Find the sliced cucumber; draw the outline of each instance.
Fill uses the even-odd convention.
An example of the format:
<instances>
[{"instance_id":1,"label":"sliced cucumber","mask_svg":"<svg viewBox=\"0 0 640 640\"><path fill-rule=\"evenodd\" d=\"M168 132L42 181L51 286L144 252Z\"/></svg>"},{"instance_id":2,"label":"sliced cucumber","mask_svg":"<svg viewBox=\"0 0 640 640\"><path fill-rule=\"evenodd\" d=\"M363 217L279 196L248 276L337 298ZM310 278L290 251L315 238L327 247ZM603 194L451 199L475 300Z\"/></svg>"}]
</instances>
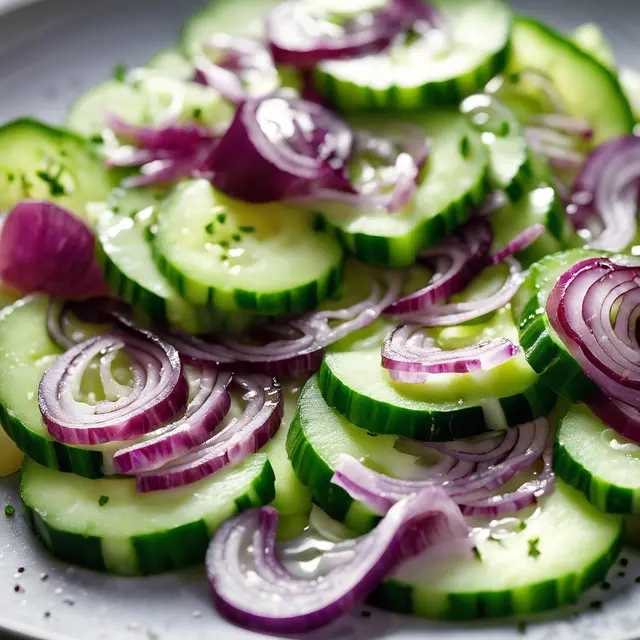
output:
<instances>
[{"instance_id":1,"label":"sliced cucumber","mask_svg":"<svg viewBox=\"0 0 640 640\"><path fill-rule=\"evenodd\" d=\"M572 37L573 42L600 62L607 67L612 68L616 67L616 57L611 45L598 25L594 23L584 23L573 32Z\"/></svg>"},{"instance_id":2,"label":"sliced cucumber","mask_svg":"<svg viewBox=\"0 0 640 640\"><path fill-rule=\"evenodd\" d=\"M635 120L640 122L640 73L634 69L626 68L622 68L620 71L620 81L624 89L631 106Z\"/></svg>"},{"instance_id":3,"label":"sliced cucumber","mask_svg":"<svg viewBox=\"0 0 640 640\"><path fill-rule=\"evenodd\" d=\"M340 351L332 350L326 354L318 375L319 387L328 404L344 415L349 421L370 432L395 434L423 441L445 441L479 434L492 429L518 425L548 413L555 403L555 393L540 382L539 378L527 363L523 354L494 369L472 374L443 374L428 384L412 385L392 382L387 373L380 365L380 343L371 349ZM433 332L442 346L456 347L476 342L482 337L508 337L517 341L517 331L510 318L510 310L504 309L485 325L455 327L441 332Z\"/></svg>"},{"instance_id":4,"label":"sliced cucumber","mask_svg":"<svg viewBox=\"0 0 640 640\"><path fill-rule=\"evenodd\" d=\"M619 435L605 425L585 405L574 405L569 413L561 420L554 453L554 469L557 475L583 493L592 504L605 512L640 515L640 447Z\"/></svg>"},{"instance_id":5,"label":"sliced cucumber","mask_svg":"<svg viewBox=\"0 0 640 640\"><path fill-rule=\"evenodd\" d=\"M525 351L526 358L529 364L540 376L544 383L561 395L574 402L580 402L596 389L596 385L584 375L581 367L570 354L549 322L545 309L549 293L561 275L571 267L583 259L602 256L602 252L582 249L574 249L561 253L548 256L532 266L528 276L512 302L512 306L516 320L519 324L520 343Z\"/></svg>"},{"instance_id":6,"label":"sliced cucumber","mask_svg":"<svg viewBox=\"0 0 640 640\"><path fill-rule=\"evenodd\" d=\"M209 308L195 306L186 302L159 270L153 258L151 246L148 240L150 226L155 222L156 209L163 194L149 189L131 189L111 199L115 204L111 207L126 213L122 215L106 211L100 216L97 225L97 258L102 266L106 281L119 298L144 312L157 325L169 324L189 333L201 334L219 332L239 332L251 321L251 314L239 312L229 312L221 313Z\"/></svg>"},{"instance_id":7,"label":"sliced cucumber","mask_svg":"<svg viewBox=\"0 0 640 640\"><path fill-rule=\"evenodd\" d=\"M478 94L465 99L461 106L462 111L482 134L482 140L489 149L490 175L493 188L504 190L512 201L520 199L526 192L534 171L532 154L525 137L524 130L513 113L504 105L491 96L483 94Z\"/></svg>"},{"instance_id":8,"label":"sliced cucumber","mask_svg":"<svg viewBox=\"0 0 640 640\"><path fill-rule=\"evenodd\" d=\"M232 0L213 0L186 20L182 30L182 48L188 58L194 58L202 52L202 44L208 40L214 33L224 33L258 39L264 37L264 25L266 17L271 8L278 4L280 0L243 0L239 2Z\"/></svg>"},{"instance_id":9,"label":"sliced cucumber","mask_svg":"<svg viewBox=\"0 0 640 640\"><path fill-rule=\"evenodd\" d=\"M158 229L154 241L155 256L160 269L185 299L196 305L214 307L224 311L240 309L269 314L297 313L315 308L340 283L342 268L342 252L336 240L329 235L314 229L310 219L305 213L281 204L256 206L231 200L215 192L207 180L192 180L180 184L164 202L158 214Z\"/></svg>"},{"instance_id":10,"label":"sliced cucumber","mask_svg":"<svg viewBox=\"0 0 640 640\"><path fill-rule=\"evenodd\" d=\"M541 236L531 245L517 254L517 258L525 265L529 265L549 255L566 249L570 246L574 233L568 218L563 204L554 189L550 185L543 183L527 193L519 202L509 203L500 209L492 213L490 218L494 235L494 251L504 247L511 240L528 227L535 224L542 224L546 229L545 233Z\"/></svg>"},{"instance_id":11,"label":"sliced cucumber","mask_svg":"<svg viewBox=\"0 0 640 640\"><path fill-rule=\"evenodd\" d=\"M243 510L269 503L274 498L274 474L266 455L256 454L234 467L229 467L212 476L187 487L149 494L137 494L135 479L108 479L92 480L50 469L29 461L24 466L21 482L21 495L30 523L46 547L59 559L95 570L124 575L145 575L174 570L202 562L212 534L224 521Z\"/></svg>"},{"instance_id":12,"label":"sliced cucumber","mask_svg":"<svg viewBox=\"0 0 640 640\"><path fill-rule=\"evenodd\" d=\"M556 31L529 18L518 18L514 22L510 68L512 72L530 69L540 71L551 79L567 110L572 116L586 120L592 124L595 130L594 144L598 144L612 137L632 132L635 121L628 102L616 74L580 48L569 39Z\"/></svg>"},{"instance_id":13,"label":"sliced cucumber","mask_svg":"<svg viewBox=\"0 0 640 640\"><path fill-rule=\"evenodd\" d=\"M324 62L314 71L314 81L317 88L342 110L369 110L374 109L413 110L439 104L454 104L463 97L481 90L485 84L505 67L511 26L511 11L501 0L436 0L432 2L446 26L429 36L397 45L387 52L349 60ZM344 10L344 3L339 0L326 0L327 9L337 11Z\"/></svg>"},{"instance_id":14,"label":"sliced cucumber","mask_svg":"<svg viewBox=\"0 0 640 640\"><path fill-rule=\"evenodd\" d=\"M194 68L193 64L189 62L177 47L171 47L162 50L155 54L147 63L148 68L156 70L169 77L186 82L192 80L194 76Z\"/></svg>"},{"instance_id":15,"label":"sliced cucumber","mask_svg":"<svg viewBox=\"0 0 640 640\"><path fill-rule=\"evenodd\" d=\"M476 558L471 559L466 555L431 557L425 562L417 559L406 564L389 580L376 589L370 598L371 605L403 613L411 613L430 619L465 620L527 615L574 603L585 590L603 579L621 550L623 527L620 517L604 514L591 505L575 490L559 481L554 493L541 501L538 511L524 522L524 528L489 538L486 529L475 532Z\"/></svg>"},{"instance_id":16,"label":"sliced cucumber","mask_svg":"<svg viewBox=\"0 0 640 640\"><path fill-rule=\"evenodd\" d=\"M0 163L0 210L8 210L24 199L41 199L53 201L81 216L85 216L85 207L90 202L105 200L114 185L113 178L105 169L101 160L95 156L84 139L70 131L56 128L33 119L26 118L13 121L0 127L0 147L2 151Z\"/></svg>"},{"instance_id":17,"label":"sliced cucumber","mask_svg":"<svg viewBox=\"0 0 640 640\"><path fill-rule=\"evenodd\" d=\"M392 215L385 211L354 211L342 206L332 205L323 207L320 217L324 225L333 230L346 248L362 261L379 266L409 266L413 264L419 251L425 247L434 245L447 236L469 217L472 206L481 203L488 190L488 155L479 134L465 117L457 112L440 111L431 113L424 121L430 141L430 153L424 178L413 203L404 211Z\"/></svg>"}]
</instances>

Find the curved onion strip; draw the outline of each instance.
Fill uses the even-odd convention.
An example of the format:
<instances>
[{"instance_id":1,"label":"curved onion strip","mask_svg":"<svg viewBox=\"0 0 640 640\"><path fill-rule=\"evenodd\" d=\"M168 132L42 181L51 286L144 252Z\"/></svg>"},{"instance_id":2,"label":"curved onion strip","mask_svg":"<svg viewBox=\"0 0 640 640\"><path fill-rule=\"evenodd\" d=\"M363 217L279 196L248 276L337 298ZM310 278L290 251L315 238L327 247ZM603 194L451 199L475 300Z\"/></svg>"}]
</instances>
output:
<instances>
[{"instance_id":1,"label":"curved onion strip","mask_svg":"<svg viewBox=\"0 0 640 640\"><path fill-rule=\"evenodd\" d=\"M472 441L460 440L444 443L424 443L426 447L435 449L446 456L456 460L479 463L501 462L515 446L519 433L519 429L509 428L503 432L497 433L492 433L488 436Z\"/></svg>"},{"instance_id":2,"label":"curved onion strip","mask_svg":"<svg viewBox=\"0 0 640 640\"><path fill-rule=\"evenodd\" d=\"M284 567L279 558L279 554L286 555L287 549L299 543L295 540L276 546L278 512L270 506L248 511L222 525L215 534L206 557L207 575L212 588L215 606L222 615L248 629L271 633L285 634L306 632L324 626L352 608L365 597L402 562L421 553L426 549L454 539L467 543L466 549L470 551L469 529L457 507L440 488L431 488L399 503L391 509L372 532L361 537L333 544L329 543L331 559L329 572L317 577L306 579L295 576Z\"/></svg>"},{"instance_id":3,"label":"curved onion strip","mask_svg":"<svg viewBox=\"0 0 640 640\"><path fill-rule=\"evenodd\" d=\"M187 402L188 388L177 351L148 332L139 330L135 333L123 331L91 338L73 347L59 357L45 373L40 383L38 397L41 412L49 433L56 439L67 444L93 445L133 439L152 431L183 409ZM131 359L134 382L128 394L113 402L104 400L92 405L76 400L84 374L93 359L123 349Z\"/></svg>"},{"instance_id":4,"label":"curved onion strip","mask_svg":"<svg viewBox=\"0 0 640 640\"><path fill-rule=\"evenodd\" d=\"M510 241L509 241L505 247L495 253L492 258L492 263L495 265L505 260L506 258L522 251L532 244L545 233L546 229L544 225L540 224L534 224L524 230Z\"/></svg>"},{"instance_id":5,"label":"curved onion strip","mask_svg":"<svg viewBox=\"0 0 640 640\"><path fill-rule=\"evenodd\" d=\"M430 375L446 373L467 373L480 370L487 370L505 363L520 353L520 347L504 337L482 341L474 345L447 351L437 347L435 339L424 336L422 325L403 325L391 331L384 341L382 348L382 367L388 370L390 378L396 382L409 383L425 383Z\"/></svg>"},{"instance_id":6,"label":"curved onion strip","mask_svg":"<svg viewBox=\"0 0 640 640\"><path fill-rule=\"evenodd\" d=\"M248 456L256 452L276 434L283 417L284 403L282 390L276 382L266 376L245 376L235 375L234 383L246 392L244 398L247 402L245 410L240 418L232 420L214 435L196 449L176 460L153 471L138 474L136 478L139 493L170 489L190 484L209 476L229 464L238 464Z\"/></svg>"},{"instance_id":7,"label":"curved onion strip","mask_svg":"<svg viewBox=\"0 0 640 640\"><path fill-rule=\"evenodd\" d=\"M212 435L229 411L231 406L231 397L227 389L233 374L218 371L212 366L203 366L199 368L199 388L193 400L189 403L183 416L178 420L153 432L152 437L132 446L118 450L113 459L114 468L117 473L134 474L158 469L167 463L177 459L201 445Z\"/></svg>"},{"instance_id":8,"label":"curved onion strip","mask_svg":"<svg viewBox=\"0 0 640 640\"><path fill-rule=\"evenodd\" d=\"M463 290L473 279L476 275L490 263L489 253L493 239L491 225L487 220L479 218L470 221L461 228L456 236L448 238L433 249L422 252L419 257L420 261L433 267L435 273L426 287L408 296L396 301L384 310L385 315L405 314L420 311L429 305L437 303Z\"/></svg>"},{"instance_id":9,"label":"curved onion strip","mask_svg":"<svg viewBox=\"0 0 640 640\"><path fill-rule=\"evenodd\" d=\"M640 354L634 349L629 337L635 330L635 326L622 326L618 322L612 329L611 324L618 304L628 299L634 302L633 308L637 310L640 290L640 266L619 265L606 258L595 258L581 261L562 275L550 293L547 302L546 309L550 322L573 357L578 361L586 376L595 382L607 396L640 409ZM634 316L625 310L626 319Z\"/></svg>"},{"instance_id":10,"label":"curved onion strip","mask_svg":"<svg viewBox=\"0 0 640 640\"><path fill-rule=\"evenodd\" d=\"M46 325L48 334L54 343L65 350L69 349L76 344L72 337L68 336L63 325L64 321L64 315L66 303L59 299L51 298L48 305Z\"/></svg>"},{"instance_id":11,"label":"curved onion strip","mask_svg":"<svg viewBox=\"0 0 640 640\"><path fill-rule=\"evenodd\" d=\"M612 399L599 391L591 394L585 403L589 408L601 421L623 437L636 443L640 443L640 409L629 405L618 400Z\"/></svg>"},{"instance_id":12,"label":"curved onion strip","mask_svg":"<svg viewBox=\"0 0 640 640\"><path fill-rule=\"evenodd\" d=\"M464 323L496 310L509 303L519 288L523 280L522 268L519 262L513 257L507 257L504 261L510 266L510 272L505 282L496 293L484 299L468 302L428 305L418 312L403 314L399 317L404 322L421 325L425 327L445 327Z\"/></svg>"},{"instance_id":13,"label":"curved onion strip","mask_svg":"<svg viewBox=\"0 0 640 640\"><path fill-rule=\"evenodd\" d=\"M607 141L594 150L589 156L573 185L571 203L567 209L575 228L590 237L590 245L596 248L615 252L623 250L636 235L636 219L638 207L640 166L640 138L633 136L627 136Z\"/></svg>"},{"instance_id":14,"label":"curved onion strip","mask_svg":"<svg viewBox=\"0 0 640 640\"><path fill-rule=\"evenodd\" d=\"M469 473L462 477L451 478L448 474L420 480L400 480L369 469L350 455L342 455L331 482L347 491L355 499L364 503L377 514L384 514L397 502L428 487L440 486L458 503L463 504L475 500L479 502L484 499L488 492L492 492L504 485L520 471L530 466L542 456L551 439L548 419L540 419L518 427L518 436L511 450L500 461L476 465L466 462L470 469Z\"/></svg>"},{"instance_id":15,"label":"curved onion strip","mask_svg":"<svg viewBox=\"0 0 640 640\"><path fill-rule=\"evenodd\" d=\"M266 326L267 333L278 338L284 336L290 339L277 339L258 346L231 337L221 338L218 344L207 343L191 336L170 334L166 337L178 350L182 357L198 363L234 364L234 369L279 376L315 371L320 365L323 349L346 336L375 322L382 310L399 296L403 279L400 273L389 271L381 273L380 282L375 277L371 282L371 292L368 298L348 308L310 313L292 320ZM336 325L332 324L336 320L341 322Z\"/></svg>"}]
</instances>

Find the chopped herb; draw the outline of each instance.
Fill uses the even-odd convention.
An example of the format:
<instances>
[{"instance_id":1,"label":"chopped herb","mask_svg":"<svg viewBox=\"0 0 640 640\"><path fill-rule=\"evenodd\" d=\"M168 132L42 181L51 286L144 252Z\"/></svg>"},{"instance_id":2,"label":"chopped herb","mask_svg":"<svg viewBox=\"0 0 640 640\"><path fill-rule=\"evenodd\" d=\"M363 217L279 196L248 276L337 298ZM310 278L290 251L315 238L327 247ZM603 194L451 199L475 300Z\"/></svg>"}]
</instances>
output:
<instances>
[{"instance_id":1,"label":"chopped herb","mask_svg":"<svg viewBox=\"0 0 640 640\"><path fill-rule=\"evenodd\" d=\"M611 588L611 584L609 582L605 581L603 583L602 581L601 588L604 590L608 590Z\"/></svg>"},{"instance_id":2,"label":"chopped herb","mask_svg":"<svg viewBox=\"0 0 640 640\"><path fill-rule=\"evenodd\" d=\"M21 179L21 184L23 192L28 196L33 185L27 178L24 174L21 174L20 181Z\"/></svg>"},{"instance_id":3,"label":"chopped herb","mask_svg":"<svg viewBox=\"0 0 640 640\"><path fill-rule=\"evenodd\" d=\"M119 63L114 66L113 71L113 78L120 82L124 82L126 75L126 68L124 64Z\"/></svg>"},{"instance_id":4,"label":"chopped herb","mask_svg":"<svg viewBox=\"0 0 640 640\"><path fill-rule=\"evenodd\" d=\"M160 193L157 193L153 196L156 201L160 201L164 199L164 195Z\"/></svg>"},{"instance_id":5,"label":"chopped herb","mask_svg":"<svg viewBox=\"0 0 640 640\"><path fill-rule=\"evenodd\" d=\"M480 551L477 546L473 546L472 550L475 556L478 561L482 561L482 557Z\"/></svg>"},{"instance_id":6,"label":"chopped herb","mask_svg":"<svg viewBox=\"0 0 640 640\"><path fill-rule=\"evenodd\" d=\"M589 604L589 609L596 610L600 610L602 607L602 602L600 601L594 601L590 603Z\"/></svg>"},{"instance_id":7,"label":"chopped herb","mask_svg":"<svg viewBox=\"0 0 640 640\"><path fill-rule=\"evenodd\" d=\"M620 565L624 567L628 566L629 562L630 561L626 558L621 558L619 562Z\"/></svg>"},{"instance_id":8,"label":"chopped herb","mask_svg":"<svg viewBox=\"0 0 640 640\"><path fill-rule=\"evenodd\" d=\"M193 109L193 118L198 121L200 121L202 117L202 109L199 107L197 107Z\"/></svg>"},{"instance_id":9,"label":"chopped herb","mask_svg":"<svg viewBox=\"0 0 640 640\"><path fill-rule=\"evenodd\" d=\"M224 224L226 220L226 213L221 213L216 216L217 221L221 224Z\"/></svg>"},{"instance_id":10,"label":"chopped herb","mask_svg":"<svg viewBox=\"0 0 640 640\"><path fill-rule=\"evenodd\" d=\"M248 225L239 227L240 232L248 233L252 233L255 231L255 227L250 225Z\"/></svg>"},{"instance_id":11,"label":"chopped herb","mask_svg":"<svg viewBox=\"0 0 640 640\"><path fill-rule=\"evenodd\" d=\"M15 514L15 508L13 505L9 504L5 506L5 516L10 517L14 516Z\"/></svg>"},{"instance_id":12,"label":"chopped herb","mask_svg":"<svg viewBox=\"0 0 640 640\"><path fill-rule=\"evenodd\" d=\"M368 435L372 437L377 437L378 435L377 433L369 432L367 432L367 436Z\"/></svg>"},{"instance_id":13,"label":"chopped herb","mask_svg":"<svg viewBox=\"0 0 640 640\"><path fill-rule=\"evenodd\" d=\"M492 533L488 536L487 540L493 542L503 545L504 543L502 539L496 536Z\"/></svg>"},{"instance_id":14,"label":"chopped herb","mask_svg":"<svg viewBox=\"0 0 640 640\"><path fill-rule=\"evenodd\" d=\"M13 173L9 173L7 176L9 183L13 183L15 180L15 174Z\"/></svg>"},{"instance_id":15,"label":"chopped herb","mask_svg":"<svg viewBox=\"0 0 640 640\"><path fill-rule=\"evenodd\" d=\"M109 497L107 496L102 495L99 497L98 504L101 508L102 507L106 505L109 501Z\"/></svg>"},{"instance_id":16,"label":"chopped herb","mask_svg":"<svg viewBox=\"0 0 640 640\"><path fill-rule=\"evenodd\" d=\"M617 575L618 577L623 578L626 576L626 572L622 571L621 571L617 573Z\"/></svg>"},{"instance_id":17,"label":"chopped herb","mask_svg":"<svg viewBox=\"0 0 640 640\"><path fill-rule=\"evenodd\" d=\"M538 548L539 541L539 537L535 537L528 540L529 549L528 551L528 555L535 558L541 555L541 553Z\"/></svg>"},{"instance_id":18,"label":"chopped herb","mask_svg":"<svg viewBox=\"0 0 640 640\"><path fill-rule=\"evenodd\" d=\"M239 242L242 240L242 236L239 234L233 234L232 236L232 240L235 242Z\"/></svg>"},{"instance_id":19,"label":"chopped herb","mask_svg":"<svg viewBox=\"0 0 640 640\"><path fill-rule=\"evenodd\" d=\"M516 84L520 82L520 74L518 73L510 73L508 77L508 81L511 83Z\"/></svg>"},{"instance_id":20,"label":"chopped herb","mask_svg":"<svg viewBox=\"0 0 640 640\"><path fill-rule=\"evenodd\" d=\"M640 576L639 576L635 578L635 582L638 583L640 583Z\"/></svg>"},{"instance_id":21,"label":"chopped herb","mask_svg":"<svg viewBox=\"0 0 640 640\"><path fill-rule=\"evenodd\" d=\"M498 130L498 135L502 137L505 137L509 135L511 130L510 124L507 120L503 120L505 121L502 121Z\"/></svg>"},{"instance_id":22,"label":"chopped herb","mask_svg":"<svg viewBox=\"0 0 640 640\"><path fill-rule=\"evenodd\" d=\"M57 173L53 175L47 171L41 170L36 172L36 176L49 185L50 196L54 196L65 195L66 191L64 185L61 183L60 178L63 171L63 167L60 167Z\"/></svg>"},{"instance_id":23,"label":"chopped herb","mask_svg":"<svg viewBox=\"0 0 640 640\"><path fill-rule=\"evenodd\" d=\"M46 573L42 573L40 576L40 580L43 582L47 581L49 577L50 576Z\"/></svg>"},{"instance_id":24,"label":"chopped herb","mask_svg":"<svg viewBox=\"0 0 640 640\"><path fill-rule=\"evenodd\" d=\"M524 621L519 621L518 624L518 629L519 633L523 634L526 633L527 629L527 623Z\"/></svg>"},{"instance_id":25,"label":"chopped herb","mask_svg":"<svg viewBox=\"0 0 640 640\"><path fill-rule=\"evenodd\" d=\"M471 151L471 146L470 142L469 137L465 135L461 138L460 143L460 152L463 158L468 158Z\"/></svg>"},{"instance_id":26,"label":"chopped herb","mask_svg":"<svg viewBox=\"0 0 640 640\"><path fill-rule=\"evenodd\" d=\"M523 531L526 527L527 525L525 521L523 520L521 520L518 526L518 531Z\"/></svg>"},{"instance_id":27,"label":"chopped herb","mask_svg":"<svg viewBox=\"0 0 640 640\"><path fill-rule=\"evenodd\" d=\"M66 158L67 158L69 154L68 153L66 150L63 149L59 151L61 157Z\"/></svg>"},{"instance_id":28,"label":"chopped herb","mask_svg":"<svg viewBox=\"0 0 640 640\"><path fill-rule=\"evenodd\" d=\"M211 222L206 225L205 230L207 234L212 235L214 234L214 230L215 228L213 222Z\"/></svg>"},{"instance_id":29,"label":"chopped herb","mask_svg":"<svg viewBox=\"0 0 640 640\"><path fill-rule=\"evenodd\" d=\"M51 614L49 611L45 611L44 613L44 617L47 618L48 618L52 615Z\"/></svg>"},{"instance_id":30,"label":"chopped herb","mask_svg":"<svg viewBox=\"0 0 640 640\"><path fill-rule=\"evenodd\" d=\"M104 139L102 135L98 134L97 134L90 137L90 142L91 142L95 144L102 144L104 143Z\"/></svg>"},{"instance_id":31,"label":"chopped herb","mask_svg":"<svg viewBox=\"0 0 640 640\"><path fill-rule=\"evenodd\" d=\"M114 205L112 208L112 212L118 214L120 210L120 207L118 205Z\"/></svg>"},{"instance_id":32,"label":"chopped herb","mask_svg":"<svg viewBox=\"0 0 640 640\"><path fill-rule=\"evenodd\" d=\"M25 568L23 567L19 567L17 570L18 573L23 573L25 572Z\"/></svg>"},{"instance_id":33,"label":"chopped herb","mask_svg":"<svg viewBox=\"0 0 640 640\"><path fill-rule=\"evenodd\" d=\"M223 248L229 248L229 241L227 240L221 240L219 243L219 245Z\"/></svg>"},{"instance_id":34,"label":"chopped herb","mask_svg":"<svg viewBox=\"0 0 640 640\"><path fill-rule=\"evenodd\" d=\"M229 257L227 256L229 255L223 254L221 256L221 261L225 262L228 261Z\"/></svg>"}]
</instances>

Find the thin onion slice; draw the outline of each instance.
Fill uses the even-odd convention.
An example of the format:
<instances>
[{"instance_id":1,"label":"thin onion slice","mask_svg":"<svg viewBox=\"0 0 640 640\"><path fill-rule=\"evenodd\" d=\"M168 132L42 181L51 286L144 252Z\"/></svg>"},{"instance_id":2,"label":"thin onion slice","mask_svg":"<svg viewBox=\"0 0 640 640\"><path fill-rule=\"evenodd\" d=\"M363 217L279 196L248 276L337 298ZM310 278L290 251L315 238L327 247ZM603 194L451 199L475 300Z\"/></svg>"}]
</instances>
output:
<instances>
[{"instance_id":1,"label":"thin onion slice","mask_svg":"<svg viewBox=\"0 0 640 640\"><path fill-rule=\"evenodd\" d=\"M517 491L517 499L509 493L503 501L492 493L514 478L518 472L528 468L549 451L553 443L548 420L540 419L517 428L517 438L509 438L511 449L507 451L503 449L498 457L485 461L459 460L449 472L417 480L405 480L397 479L370 469L351 456L342 455L333 477L332 482L346 491L353 498L363 503L375 513L383 515L397 502L428 487L440 487L460 505L477 515L484 509L486 515L491 515L494 508L501 513L511 508L516 512L550 489L550 469L541 475L539 483L525 482ZM468 471L463 475L452 472L462 463ZM424 446L442 450L442 445L429 445Z\"/></svg>"},{"instance_id":2,"label":"thin onion slice","mask_svg":"<svg viewBox=\"0 0 640 640\"><path fill-rule=\"evenodd\" d=\"M45 373L40 383L38 397L43 420L50 434L58 441L74 445L93 445L134 439L152 431L169 420L186 406L188 395L188 387L177 350L146 331L120 331L91 338L73 347L59 357ZM113 361L114 352L122 350L132 359L133 386L127 388L127 393L115 400L104 400L91 404L75 399L80 394L83 377L95 358L106 359L109 366Z\"/></svg>"},{"instance_id":3,"label":"thin onion slice","mask_svg":"<svg viewBox=\"0 0 640 640\"><path fill-rule=\"evenodd\" d=\"M276 546L278 512L270 506L248 511L222 525L213 538L206 557L207 576L213 591L214 605L223 616L245 628L268 633L289 634L307 632L324 626L351 609L364 598L400 564L429 548L438 546L453 539L462 541L470 552L469 528L456 505L439 488L431 488L399 503L391 509L372 532L361 537L337 543L327 542L331 559L328 571L323 575L307 579L298 577L285 568L278 555L286 555L289 547L298 544L296 540Z\"/></svg>"},{"instance_id":4,"label":"thin onion slice","mask_svg":"<svg viewBox=\"0 0 640 640\"><path fill-rule=\"evenodd\" d=\"M194 483L213 474L227 465L236 465L265 445L276 433L283 418L284 404L282 389L276 381L266 376L257 375L253 376L235 375L234 384L240 387L245 393L244 398L247 403L243 414L238 418L231 421L196 449L168 464L154 470L137 474L136 479L138 492L148 492L171 489Z\"/></svg>"},{"instance_id":5,"label":"thin onion slice","mask_svg":"<svg viewBox=\"0 0 640 640\"><path fill-rule=\"evenodd\" d=\"M232 374L225 372L219 372L212 366L201 366L197 372L199 380L197 393L187 407L183 416L175 422L154 431L152 437L132 446L118 450L113 459L114 468L117 473L134 474L158 469L167 463L177 459L201 445L212 435L229 411L231 406L231 397L227 388L231 382Z\"/></svg>"},{"instance_id":6,"label":"thin onion slice","mask_svg":"<svg viewBox=\"0 0 640 640\"><path fill-rule=\"evenodd\" d=\"M572 188L571 204L566 208L574 226L594 248L615 252L624 250L636 235L639 191L640 161L640 138L633 136L626 136L607 141L594 150L588 157Z\"/></svg>"},{"instance_id":7,"label":"thin onion slice","mask_svg":"<svg viewBox=\"0 0 640 640\"><path fill-rule=\"evenodd\" d=\"M382 367L387 370L392 380L398 382L418 384L427 382L431 375L449 373L468 373L481 370L487 370L505 363L521 353L520 347L504 337L482 341L470 346L447 351L437 347L435 339L425 336L423 325L403 325L391 331L382 345Z\"/></svg>"},{"instance_id":8,"label":"thin onion slice","mask_svg":"<svg viewBox=\"0 0 640 640\"><path fill-rule=\"evenodd\" d=\"M109 292L101 270L95 258L95 237L92 231L81 219L58 205L45 201L25 200L14 207L4 220L0 237L0 279L23 293L41 292L64 298L83 298L105 295Z\"/></svg>"}]
</instances>

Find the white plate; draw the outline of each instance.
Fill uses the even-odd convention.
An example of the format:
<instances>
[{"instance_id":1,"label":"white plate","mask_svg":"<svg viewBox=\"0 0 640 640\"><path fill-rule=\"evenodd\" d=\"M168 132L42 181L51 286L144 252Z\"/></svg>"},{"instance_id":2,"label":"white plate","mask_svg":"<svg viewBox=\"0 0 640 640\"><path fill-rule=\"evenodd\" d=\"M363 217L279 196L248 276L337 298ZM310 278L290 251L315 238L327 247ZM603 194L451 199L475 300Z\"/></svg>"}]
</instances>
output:
<instances>
[{"instance_id":1,"label":"white plate","mask_svg":"<svg viewBox=\"0 0 640 640\"><path fill-rule=\"evenodd\" d=\"M32 536L19 509L13 520L0 513L0 629L44 640L236 640L261 637L227 625L213 612L201 570L145 579L122 579L69 567L50 558ZM8 12L0 18L0 121L27 114L55 122L61 121L70 102L83 90L109 76L115 63L141 64L157 50L173 42L182 19L200 4L197 0L49 0L33 4L33 0L0 0L0 11ZM640 574L640 558L627 553L630 561L623 578L616 575L623 569L618 564L610 577L614 588L605 593L598 587L585 597L586 605L608 598L601 611L591 610L576 616L572 610L555 614L555 618L529 625L525 635L519 632L515 622L481 625L439 625L373 611L370 617L355 615L316 635L316 639L357 640L391 639L396 640L506 640L514 637L535 640L620 640L640 635L640 588L634 588L634 578ZM598 21L615 41L620 58L632 65L637 51L634 29L640 22L634 10L635 1L565 0L514 0L516 6L567 29L587 20ZM0 481L0 504L19 504L17 478ZM9 11L18 4L29 6Z\"/></svg>"}]
</instances>

